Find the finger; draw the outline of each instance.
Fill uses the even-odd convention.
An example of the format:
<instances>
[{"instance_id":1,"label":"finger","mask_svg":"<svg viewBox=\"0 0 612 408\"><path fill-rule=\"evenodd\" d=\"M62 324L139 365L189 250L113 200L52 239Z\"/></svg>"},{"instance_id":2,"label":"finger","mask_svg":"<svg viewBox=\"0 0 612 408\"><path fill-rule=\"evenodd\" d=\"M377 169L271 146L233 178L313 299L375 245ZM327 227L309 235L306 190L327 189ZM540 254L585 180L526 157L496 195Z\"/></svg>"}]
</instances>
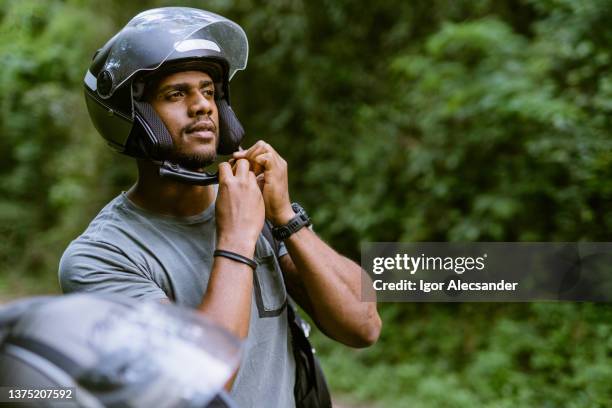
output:
<instances>
[{"instance_id":1,"label":"finger","mask_svg":"<svg viewBox=\"0 0 612 408\"><path fill-rule=\"evenodd\" d=\"M256 152L251 153L251 155L260 154L263 152L268 152L274 154L272 155L276 155L278 154L274 148L268 143L262 140L261 140L256 143L259 147Z\"/></svg>"},{"instance_id":2,"label":"finger","mask_svg":"<svg viewBox=\"0 0 612 408\"><path fill-rule=\"evenodd\" d=\"M250 183L257 183L257 178L253 171L249 171L248 174L248 179Z\"/></svg>"},{"instance_id":3,"label":"finger","mask_svg":"<svg viewBox=\"0 0 612 408\"><path fill-rule=\"evenodd\" d=\"M229 158L228 162L230 165L232 170L232 174L235 174L236 166L236 159L232 159L234 158L230 159Z\"/></svg>"},{"instance_id":4,"label":"finger","mask_svg":"<svg viewBox=\"0 0 612 408\"><path fill-rule=\"evenodd\" d=\"M273 157L272 153L263 153L265 154L258 155L254 160L257 164L261 165L264 169L264 171L268 171L272 169L273 165Z\"/></svg>"},{"instance_id":5,"label":"finger","mask_svg":"<svg viewBox=\"0 0 612 408\"><path fill-rule=\"evenodd\" d=\"M260 140L259 144L260 148L255 150L248 156L246 158L254 162L260 164L256 159L259 155L269 154L269 158L268 162L272 164L266 168L270 169L273 167L277 167L276 165L272 165L274 162L280 165L283 160L281 156L276 152L272 146ZM257 175L260 171L256 171Z\"/></svg>"},{"instance_id":6,"label":"finger","mask_svg":"<svg viewBox=\"0 0 612 408\"><path fill-rule=\"evenodd\" d=\"M262 167L256 163L255 159L258 155L266 153L266 144L262 142L256 145L252 148L247 151L235 152L235 159L243 158L249 160L252 165L252 169L256 176L265 170Z\"/></svg>"},{"instance_id":7,"label":"finger","mask_svg":"<svg viewBox=\"0 0 612 408\"><path fill-rule=\"evenodd\" d=\"M264 144L266 151L271 152L269 153L277 154L276 150L268 143L264 142Z\"/></svg>"},{"instance_id":8,"label":"finger","mask_svg":"<svg viewBox=\"0 0 612 408\"><path fill-rule=\"evenodd\" d=\"M263 141L259 141L256 145L256 148L252 149L251 151L247 153L246 158L254 163L259 163L255 160L258 156L269 153L276 156L276 153L272 147L267 143ZM261 168L256 168L261 166L257 164L253 167L256 167L255 171L256 175L260 173L265 169Z\"/></svg>"},{"instance_id":9,"label":"finger","mask_svg":"<svg viewBox=\"0 0 612 408\"><path fill-rule=\"evenodd\" d=\"M244 157L251 151L259 147L258 142L246 150L240 150L233 153L233 157L237 158L240 157Z\"/></svg>"},{"instance_id":10,"label":"finger","mask_svg":"<svg viewBox=\"0 0 612 408\"><path fill-rule=\"evenodd\" d=\"M246 151L246 150L239 146L237 151L236 149L236 151L232 153L232 155L234 158L237 157L242 157Z\"/></svg>"},{"instance_id":11,"label":"finger","mask_svg":"<svg viewBox=\"0 0 612 408\"><path fill-rule=\"evenodd\" d=\"M240 151L238 152L234 152L234 157L246 157L251 159L260 154L268 151L273 150L269 144L262 140L259 140L252 146L247 150Z\"/></svg>"},{"instance_id":12,"label":"finger","mask_svg":"<svg viewBox=\"0 0 612 408\"><path fill-rule=\"evenodd\" d=\"M265 178L263 173L262 173L256 176L256 178L257 184L262 192L265 184Z\"/></svg>"},{"instance_id":13,"label":"finger","mask_svg":"<svg viewBox=\"0 0 612 408\"><path fill-rule=\"evenodd\" d=\"M221 162L218 167L219 179L220 183L226 183L229 178L233 177L232 169L229 163L225 162Z\"/></svg>"},{"instance_id":14,"label":"finger","mask_svg":"<svg viewBox=\"0 0 612 408\"><path fill-rule=\"evenodd\" d=\"M246 159L250 161L251 165L251 168L255 174L256 175L258 175L262 173L265 169L260 164L259 165L255 159L260 155L265 153L264 151L258 152L260 151L256 150L255 149L253 157L246 157Z\"/></svg>"},{"instance_id":15,"label":"finger","mask_svg":"<svg viewBox=\"0 0 612 408\"><path fill-rule=\"evenodd\" d=\"M248 160L244 159L238 159L236 163L236 167L235 174L237 178L246 178L250 167L250 164Z\"/></svg>"},{"instance_id":16,"label":"finger","mask_svg":"<svg viewBox=\"0 0 612 408\"><path fill-rule=\"evenodd\" d=\"M267 152L264 147L260 146L246 154L245 158L246 158L251 161L255 159L258 155L263 154Z\"/></svg>"},{"instance_id":17,"label":"finger","mask_svg":"<svg viewBox=\"0 0 612 408\"><path fill-rule=\"evenodd\" d=\"M248 174L248 181L250 185L251 183L256 186L257 186L260 193L263 193L262 187L259 184L257 180L257 177L253 171L249 171Z\"/></svg>"},{"instance_id":18,"label":"finger","mask_svg":"<svg viewBox=\"0 0 612 408\"><path fill-rule=\"evenodd\" d=\"M257 145L247 151L237 152L234 153L233 156L235 159L244 158L251 160L259 154L264 153L265 153L265 149L261 146L257 146Z\"/></svg>"}]
</instances>

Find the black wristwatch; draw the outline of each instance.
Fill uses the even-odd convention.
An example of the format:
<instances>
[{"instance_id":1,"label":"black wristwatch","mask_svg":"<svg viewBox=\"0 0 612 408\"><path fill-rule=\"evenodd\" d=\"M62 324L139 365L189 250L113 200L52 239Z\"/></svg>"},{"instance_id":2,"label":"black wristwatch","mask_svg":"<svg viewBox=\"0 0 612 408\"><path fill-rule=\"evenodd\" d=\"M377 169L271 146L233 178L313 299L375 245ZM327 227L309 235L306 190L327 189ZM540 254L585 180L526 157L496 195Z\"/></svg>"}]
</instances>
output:
<instances>
[{"instance_id":1,"label":"black wristwatch","mask_svg":"<svg viewBox=\"0 0 612 408\"><path fill-rule=\"evenodd\" d=\"M272 229L272 234L275 239L279 241L282 241L286 239L294 233L300 230L302 227L311 225L311 221L310 218L304 209L297 203L292 203L292 208L296 215L286 224L281 226L277 226Z\"/></svg>"}]
</instances>

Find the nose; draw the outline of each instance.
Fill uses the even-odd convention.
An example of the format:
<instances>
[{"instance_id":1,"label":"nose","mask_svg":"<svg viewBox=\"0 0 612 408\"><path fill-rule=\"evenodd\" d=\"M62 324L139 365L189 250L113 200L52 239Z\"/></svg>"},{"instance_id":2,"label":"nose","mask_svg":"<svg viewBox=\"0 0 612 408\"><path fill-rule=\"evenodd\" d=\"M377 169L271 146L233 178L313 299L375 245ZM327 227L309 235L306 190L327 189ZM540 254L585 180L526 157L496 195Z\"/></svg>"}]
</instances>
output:
<instances>
[{"instance_id":1,"label":"nose","mask_svg":"<svg viewBox=\"0 0 612 408\"><path fill-rule=\"evenodd\" d=\"M206 95L199 91L195 91L190 99L189 104L189 117L195 117L204 115L209 116L211 115L215 106L215 103L213 98Z\"/></svg>"}]
</instances>

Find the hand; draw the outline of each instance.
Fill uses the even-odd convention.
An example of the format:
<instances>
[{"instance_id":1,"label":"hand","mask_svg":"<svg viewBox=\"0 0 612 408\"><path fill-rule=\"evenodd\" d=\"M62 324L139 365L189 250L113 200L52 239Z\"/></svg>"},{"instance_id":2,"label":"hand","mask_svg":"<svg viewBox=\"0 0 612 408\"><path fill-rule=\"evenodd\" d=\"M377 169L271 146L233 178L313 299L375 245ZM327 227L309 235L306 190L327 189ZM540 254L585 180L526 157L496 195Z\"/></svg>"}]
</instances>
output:
<instances>
[{"instance_id":1,"label":"hand","mask_svg":"<svg viewBox=\"0 0 612 408\"><path fill-rule=\"evenodd\" d=\"M257 177L262 193L265 206L265 212L266 216L274 225L283 225L296 215L292 209L288 189L288 174L286 161L267 143L261 140L248 149L232 153L235 160L246 159L250 162L252 170Z\"/></svg>"},{"instance_id":2,"label":"hand","mask_svg":"<svg viewBox=\"0 0 612 408\"><path fill-rule=\"evenodd\" d=\"M215 207L216 214L217 248L230 251L252 258L254 253L256 241L263 227L265 213L265 209L261 191L258 187L255 175L249 168L249 161L241 159L235 162L235 171L233 171L229 163L224 162L219 165L219 183L218 194Z\"/></svg>"}]
</instances>

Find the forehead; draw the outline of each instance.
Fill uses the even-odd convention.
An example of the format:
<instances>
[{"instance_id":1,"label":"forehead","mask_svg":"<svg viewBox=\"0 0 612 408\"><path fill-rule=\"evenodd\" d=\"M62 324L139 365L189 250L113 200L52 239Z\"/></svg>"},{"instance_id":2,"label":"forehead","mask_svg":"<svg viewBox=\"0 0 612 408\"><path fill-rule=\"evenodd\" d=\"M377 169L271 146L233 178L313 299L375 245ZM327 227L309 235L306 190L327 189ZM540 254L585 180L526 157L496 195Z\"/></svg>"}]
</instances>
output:
<instances>
[{"instance_id":1,"label":"forehead","mask_svg":"<svg viewBox=\"0 0 612 408\"><path fill-rule=\"evenodd\" d=\"M192 84L196 86L203 81L208 81L212 82L212 79L210 75L202 71L182 71L180 72L172 73L162 77L158 84L158 89L164 86L171 85L177 83L188 84Z\"/></svg>"}]
</instances>

